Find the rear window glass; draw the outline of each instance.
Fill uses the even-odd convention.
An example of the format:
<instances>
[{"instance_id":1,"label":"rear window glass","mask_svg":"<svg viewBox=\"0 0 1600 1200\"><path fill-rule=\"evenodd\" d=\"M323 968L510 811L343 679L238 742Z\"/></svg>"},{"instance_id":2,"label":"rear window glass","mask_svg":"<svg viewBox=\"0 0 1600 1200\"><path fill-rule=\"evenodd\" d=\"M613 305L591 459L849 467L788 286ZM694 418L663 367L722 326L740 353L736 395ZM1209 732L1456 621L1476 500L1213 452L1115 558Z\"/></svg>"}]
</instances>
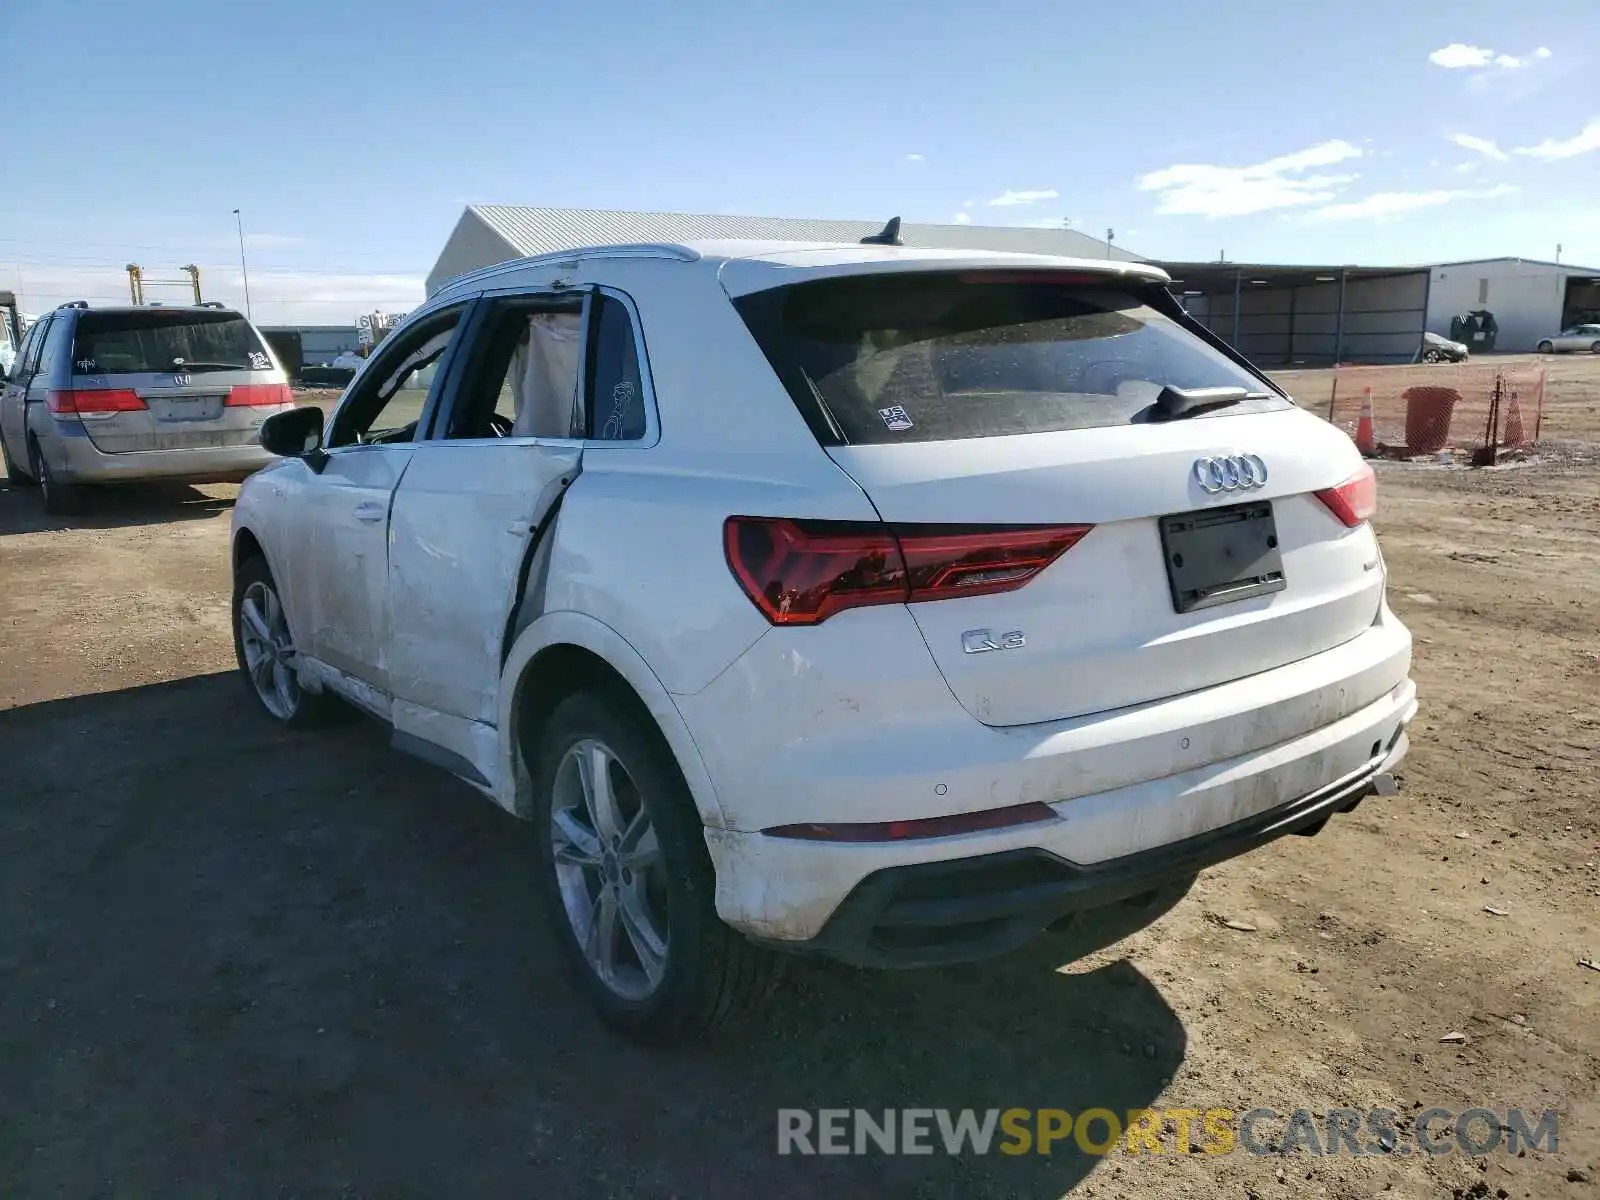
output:
<instances>
[{"instance_id":1,"label":"rear window glass","mask_svg":"<svg viewBox=\"0 0 1600 1200\"><path fill-rule=\"evenodd\" d=\"M759 344L803 412L851 444L963 439L1131 424L1145 421L1163 388L1245 387L1252 399L1207 413L1220 415L1292 406L1258 378L1146 303L1135 290L1035 276L986 272L857 276L792 285L743 297L735 303Z\"/></svg>"},{"instance_id":2,"label":"rear window glass","mask_svg":"<svg viewBox=\"0 0 1600 1200\"><path fill-rule=\"evenodd\" d=\"M107 312L87 311L79 315L73 351L74 370L80 373L108 374L181 371L268 370L274 365L257 333L242 316L226 311L164 311L157 309L134 312Z\"/></svg>"}]
</instances>

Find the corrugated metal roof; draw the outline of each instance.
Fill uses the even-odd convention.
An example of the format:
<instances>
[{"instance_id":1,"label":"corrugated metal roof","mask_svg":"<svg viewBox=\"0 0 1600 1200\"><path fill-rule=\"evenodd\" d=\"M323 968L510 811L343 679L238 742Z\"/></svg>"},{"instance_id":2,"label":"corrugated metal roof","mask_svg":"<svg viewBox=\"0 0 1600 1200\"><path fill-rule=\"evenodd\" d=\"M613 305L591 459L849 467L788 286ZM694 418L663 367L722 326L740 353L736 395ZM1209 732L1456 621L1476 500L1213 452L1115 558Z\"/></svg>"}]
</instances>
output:
<instances>
[{"instance_id":1,"label":"corrugated metal roof","mask_svg":"<svg viewBox=\"0 0 1600 1200\"><path fill-rule=\"evenodd\" d=\"M727 239L742 239L810 242L855 242L882 229L884 221L827 220L700 214L639 212L488 205L474 205L469 208L521 257L594 245ZM905 223L900 234L908 246L1023 252L1138 261L1140 257L1113 246L1109 256L1105 243L1073 230Z\"/></svg>"}]
</instances>

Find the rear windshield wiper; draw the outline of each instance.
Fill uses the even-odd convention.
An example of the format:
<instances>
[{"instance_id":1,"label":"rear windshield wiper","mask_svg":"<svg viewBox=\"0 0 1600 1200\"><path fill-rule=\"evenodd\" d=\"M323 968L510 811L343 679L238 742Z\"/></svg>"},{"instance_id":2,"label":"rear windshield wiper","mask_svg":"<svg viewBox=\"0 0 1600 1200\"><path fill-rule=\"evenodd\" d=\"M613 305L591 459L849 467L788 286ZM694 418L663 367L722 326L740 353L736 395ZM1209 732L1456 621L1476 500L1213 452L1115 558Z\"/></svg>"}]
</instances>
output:
<instances>
[{"instance_id":1,"label":"rear windshield wiper","mask_svg":"<svg viewBox=\"0 0 1600 1200\"><path fill-rule=\"evenodd\" d=\"M1163 388L1156 400L1150 415L1150 420L1159 421L1178 419L1216 408L1253 400L1271 398L1267 392L1252 392L1243 387L1233 386L1185 389L1169 385Z\"/></svg>"}]
</instances>

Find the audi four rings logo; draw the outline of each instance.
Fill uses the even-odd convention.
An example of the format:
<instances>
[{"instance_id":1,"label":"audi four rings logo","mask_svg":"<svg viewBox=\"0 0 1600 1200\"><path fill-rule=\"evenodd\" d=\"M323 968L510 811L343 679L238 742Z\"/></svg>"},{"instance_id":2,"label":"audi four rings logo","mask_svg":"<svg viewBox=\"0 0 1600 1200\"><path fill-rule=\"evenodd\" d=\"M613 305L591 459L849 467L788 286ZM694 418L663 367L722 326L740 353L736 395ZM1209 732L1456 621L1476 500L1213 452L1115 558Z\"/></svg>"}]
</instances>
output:
<instances>
[{"instance_id":1,"label":"audi four rings logo","mask_svg":"<svg viewBox=\"0 0 1600 1200\"><path fill-rule=\"evenodd\" d=\"M1202 457L1194 462L1193 472L1196 482L1208 494L1256 489L1264 486L1268 478L1268 471L1263 459L1254 454Z\"/></svg>"}]
</instances>

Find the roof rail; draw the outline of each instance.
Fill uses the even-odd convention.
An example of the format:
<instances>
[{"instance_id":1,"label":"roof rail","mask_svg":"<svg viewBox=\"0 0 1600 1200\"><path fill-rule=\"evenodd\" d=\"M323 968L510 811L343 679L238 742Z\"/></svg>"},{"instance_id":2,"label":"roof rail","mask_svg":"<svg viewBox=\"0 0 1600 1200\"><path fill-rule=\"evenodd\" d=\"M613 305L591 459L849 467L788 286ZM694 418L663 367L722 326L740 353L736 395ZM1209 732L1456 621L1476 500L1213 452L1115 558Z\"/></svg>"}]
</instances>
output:
<instances>
[{"instance_id":1,"label":"roof rail","mask_svg":"<svg viewBox=\"0 0 1600 1200\"><path fill-rule=\"evenodd\" d=\"M222 302L216 301L201 301L198 306L216 309L223 309L226 307Z\"/></svg>"},{"instance_id":2,"label":"roof rail","mask_svg":"<svg viewBox=\"0 0 1600 1200\"><path fill-rule=\"evenodd\" d=\"M86 300L80 299L63 303L57 306L57 311L64 309L87 309L89 306Z\"/></svg>"}]
</instances>

